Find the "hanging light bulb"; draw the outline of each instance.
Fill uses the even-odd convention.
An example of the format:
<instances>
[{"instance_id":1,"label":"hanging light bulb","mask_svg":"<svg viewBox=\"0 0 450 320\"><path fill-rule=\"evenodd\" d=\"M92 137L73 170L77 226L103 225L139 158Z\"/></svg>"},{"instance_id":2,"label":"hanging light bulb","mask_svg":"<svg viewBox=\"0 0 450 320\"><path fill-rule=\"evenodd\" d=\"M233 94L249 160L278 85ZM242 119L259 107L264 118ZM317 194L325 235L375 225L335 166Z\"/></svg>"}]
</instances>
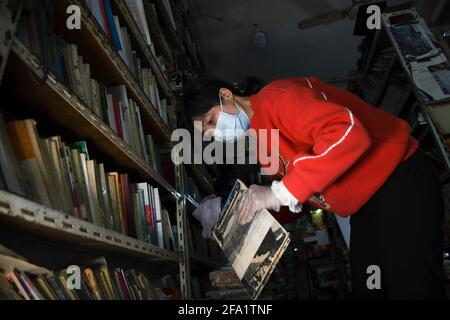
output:
<instances>
[{"instance_id":1,"label":"hanging light bulb","mask_svg":"<svg viewBox=\"0 0 450 320\"><path fill-rule=\"evenodd\" d=\"M267 35L258 28L260 27L256 24L254 24L255 30L255 32L253 38L255 46L260 49L266 48L268 43Z\"/></svg>"}]
</instances>

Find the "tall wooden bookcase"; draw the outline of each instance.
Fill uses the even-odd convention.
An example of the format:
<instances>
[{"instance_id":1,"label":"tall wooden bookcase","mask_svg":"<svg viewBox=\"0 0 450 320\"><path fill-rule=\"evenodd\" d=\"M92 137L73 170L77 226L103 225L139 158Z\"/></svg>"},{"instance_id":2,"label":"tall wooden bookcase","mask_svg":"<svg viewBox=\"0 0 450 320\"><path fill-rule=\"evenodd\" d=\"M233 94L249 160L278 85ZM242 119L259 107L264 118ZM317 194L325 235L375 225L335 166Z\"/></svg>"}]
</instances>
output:
<instances>
[{"instance_id":1,"label":"tall wooden bookcase","mask_svg":"<svg viewBox=\"0 0 450 320\"><path fill-rule=\"evenodd\" d=\"M0 224L7 227L10 233L21 231L34 239L42 239L57 246L61 243L65 251L85 248L100 253L115 253L152 264L161 269L177 267L183 299L191 299L191 262L211 264L205 257L195 257L189 252L187 206L195 207L199 205L185 191L185 165L175 166L175 186L171 185L162 175L149 166L141 156L126 144L74 94L68 91L28 48L14 37L23 2L18 0L1 0L0 5L0 81L11 81L21 86L22 98L33 112L41 115L72 136L90 141L97 153L110 160L115 169L124 171L163 190L165 201L175 202L179 250L173 252L97 226L33 202L4 190L0 190ZM89 55L90 63L97 68L97 74L101 74L106 85L121 83L125 85L129 96L136 101L143 116L144 128L151 133L159 144L171 145L171 129L165 123L123 61L113 48L93 16L79 0L57 0L55 5L63 7L78 5L81 9L81 30L67 31L68 40L78 45L84 54ZM184 32L188 32L182 12L174 3L174 15L178 27L177 32L171 28L168 15L161 0L155 0L162 23L152 20L148 24L162 50L166 50L168 64L173 66L180 63L194 73L201 69L200 61L191 49L183 45ZM145 41L124 0L113 0L115 12L127 26L140 57L150 66L157 79L162 94L176 106L179 99L173 92L167 75ZM187 169L206 193L213 193L211 179L196 167L192 166ZM13 75L3 79L6 64L11 64L14 70ZM41 254L56 255L52 251ZM167 39L168 33L173 39Z\"/></svg>"}]
</instances>

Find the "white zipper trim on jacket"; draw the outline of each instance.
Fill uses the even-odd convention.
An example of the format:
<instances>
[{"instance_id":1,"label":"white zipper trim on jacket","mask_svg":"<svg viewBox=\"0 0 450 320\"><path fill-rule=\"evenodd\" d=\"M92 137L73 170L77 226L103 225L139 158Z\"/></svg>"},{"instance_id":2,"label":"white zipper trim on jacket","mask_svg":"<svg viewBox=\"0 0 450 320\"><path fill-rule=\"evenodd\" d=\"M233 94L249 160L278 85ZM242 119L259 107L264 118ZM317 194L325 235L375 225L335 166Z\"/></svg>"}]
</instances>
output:
<instances>
[{"instance_id":1,"label":"white zipper trim on jacket","mask_svg":"<svg viewBox=\"0 0 450 320\"><path fill-rule=\"evenodd\" d=\"M299 158L295 160L293 164L296 165L298 162L310 159L316 159L321 158L325 156L335 148L345 141L345 140L350 133L353 129L355 124L354 117L351 111L347 108L345 108L348 112L350 117L351 123L351 124L341 139L331 146L323 153L319 155L315 156L308 156Z\"/></svg>"}]
</instances>

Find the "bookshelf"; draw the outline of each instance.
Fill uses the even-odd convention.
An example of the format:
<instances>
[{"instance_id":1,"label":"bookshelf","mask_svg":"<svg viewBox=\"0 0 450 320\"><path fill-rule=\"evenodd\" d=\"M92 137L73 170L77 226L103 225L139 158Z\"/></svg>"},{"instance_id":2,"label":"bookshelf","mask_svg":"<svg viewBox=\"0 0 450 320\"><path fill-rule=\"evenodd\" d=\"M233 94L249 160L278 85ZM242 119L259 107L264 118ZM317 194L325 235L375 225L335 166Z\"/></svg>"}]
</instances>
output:
<instances>
[{"instance_id":1,"label":"bookshelf","mask_svg":"<svg viewBox=\"0 0 450 320\"><path fill-rule=\"evenodd\" d=\"M169 84L168 78L163 72L156 58L145 43L141 33L126 4L123 0L119 0L114 2L115 6L117 7L118 11L123 18L132 34L142 53L145 58L150 64L156 75L160 84L163 89L165 94L171 98L175 98Z\"/></svg>"},{"instance_id":2,"label":"bookshelf","mask_svg":"<svg viewBox=\"0 0 450 320\"><path fill-rule=\"evenodd\" d=\"M196 67L183 44L185 34L189 32L180 16L185 16L184 8L182 3L177 4L173 1L167 0L168 3L170 3L172 10L176 12L172 15L174 16L175 25L177 29L175 30L171 22L171 19L163 0L156 0L155 2L158 12L161 16L162 20L162 29L166 31L168 41L172 44L172 47L175 52L180 58L181 62L185 65L188 70L195 73L195 71L201 71L201 67Z\"/></svg>"},{"instance_id":3,"label":"bookshelf","mask_svg":"<svg viewBox=\"0 0 450 320\"><path fill-rule=\"evenodd\" d=\"M24 97L31 107L40 112L50 115L53 122L74 132L75 135L81 139L89 138L95 145L98 150L112 159L122 168L126 169L130 172L134 172L141 177L156 182L172 195L177 197L177 192L161 175L156 172L145 163L144 159L133 150L95 114L82 102L72 93L67 90L52 74L44 75L43 67L38 58L33 55L18 39L15 39L12 48L14 55L11 59L11 63L21 72L16 73L17 77L14 81L19 86L23 88L26 93ZM44 84L40 86L31 85L27 87L26 69L31 70L35 75L42 80Z\"/></svg>"},{"instance_id":4,"label":"bookshelf","mask_svg":"<svg viewBox=\"0 0 450 320\"><path fill-rule=\"evenodd\" d=\"M116 52L95 19L89 11L79 0L64 0L54 2L60 15L68 5L77 5L83 8L81 12L81 19L82 25L80 30L67 31L67 40L76 43L82 43L86 45L81 52L98 71L99 80L106 84L122 83L126 85L127 90L132 98L137 101L141 109L145 122L154 134L158 142L170 142L170 131L157 112L155 107L151 102L124 62ZM64 25L59 28L65 30Z\"/></svg>"},{"instance_id":5,"label":"bookshelf","mask_svg":"<svg viewBox=\"0 0 450 320\"><path fill-rule=\"evenodd\" d=\"M27 107L27 112L38 115L48 123L54 124L53 130L80 140L87 140L101 159L108 159L109 169L128 173L133 180L155 184L164 191L162 201L172 203L176 208L175 212L178 240L178 250L172 251L125 235L77 218L4 190L0 190L0 230L6 230L10 233L19 232L32 238L44 239L56 247L84 249L107 253L117 253L154 264L165 270L166 264L177 265L181 294L184 299L191 299L191 260L214 267L219 264L189 252L187 207L197 208L198 203L185 192L185 170L189 171L200 186L208 193L214 192L210 177L206 169L195 166L175 166L174 185L168 182L160 172L151 167L140 154L126 143L81 99L60 81L34 53L14 35L21 12L23 1L2 1L0 8L0 25L5 32L1 34L0 84L7 66L9 87L21 88L14 92ZM77 44L80 54L91 67L96 80L107 86L124 85L129 98L134 100L142 115L142 125L145 132L150 133L158 144L171 146L170 136L175 123L166 124L154 104L108 38L95 18L82 0L61 0L55 2L55 27L66 42ZM133 48L142 61L154 74L162 97L168 99L175 108L179 99L172 91L168 72L178 71L179 60L187 62L184 66L194 73L193 65L182 42L182 29L176 31L170 28L169 15L162 1L155 1L159 19L150 19L149 2L143 1L153 41L157 41L166 63L166 71L161 65L158 58L147 44L125 1L117 0L111 2L114 13L129 32ZM81 30L67 30L64 25L66 15L65 10L70 4L81 7ZM182 14L180 7L172 3L178 13ZM174 115L175 110L167 110ZM14 114L15 110L7 109Z\"/></svg>"},{"instance_id":6,"label":"bookshelf","mask_svg":"<svg viewBox=\"0 0 450 320\"><path fill-rule=\"evenodd\" d=\"M437 124L438 119L433 117L431 110L434 106L447 101L426 102L423 95L412 77L408 67L404 62L394 37L385 24L383 23L382 30L378 30L374 33L366 36L361 47L363 53L358 66L358 70L361 75L363 80L350 86L351 91L364 98L369 100L374 105L378 107L383 107L383 103L388 104L390 99L387 93L394 80L404 83L404 90L400 91L401 98L397 104L401 107L397 110L388 110L405 119L410 122L414 130L424 127L426 128L419 133L418 137L421 142L427 136L431 137L433 142L433 147L438 155L443 168L441 179L444 183L450 176L450 153L449 148L445 142L445 136ZM381 67L376 63L384 56L384 63Z\"/></svg>"},{"instance_id":7,"label":"bookshelf","mask_svg":"<svg viewBox=\"0 0 450 320\"><path fill-rule=\"evenodd\" d=\"M450 180L450 162L449 135L445 120L448 115L448 107L450 99L440 94L436 98L419 88L424 86L421 78L417 75L417 71L425 65L432 66L441 59L447 63L450 59L448 52L448 42L438 39L437 33L439 26L424 23L426 36L421 36L421 40L430 38L437 50L432 54L421 59L406 59L401 49L406 50L402 45L399 36L394 35L393 29L405 25L401 24L395 25L390 23L392 17L407 16L405 24L413 24L423 18L414 8L402 8L388 8L383 15L382 29L366 35L363 39L360 48L362 55L358 63L358 71L361 76L360 80L349 84L349 89L372 104L405 120L411 125L413 135L419 142L421 147L432 159L443 186L443 193L446 215L444 248L448 249L450 245L450 208L448 200L450 196L449 190ZM439 88L440 84L436 81L435 87ZM441 107L442 113L435 112ZM409 41L418 41L416 38ZM429 27L434 33L428 31ZM444 80L442 87L446 85ZM410 20L409 16L415 18Z\"/></svg>"},{"instance_id":8,"label":"bookshelf","mask_svg":"<svg viewBox=\"0 0 450 320\"><path fill-rule=\"evenodd\" d=\"M150 30L154 39L158 43L163 55L166 59L168 63L170 71L174 70L176 64L175 59L175 55L158 21L158 18L155 12L153 12L149 1L144 1L143 3L146 10L146 15Z\"/></svg>"},{"instance_id":9,"label":"bookshelf","mask_svg":"<svg viewBox=\"0 0 450 320\"><path fill-rule=\"evenodd\" d=\"M49 208L2 190L0 190L0 215L2 223L2 228L10 228L16 230L22 230L31 235L44 234L47 239L54 241L61 241L67 244L75 245L79 245L100 251L113 252L118 252L133 256L155 261L162 260L177 262L181 261L181 254L167 250L158 247L147 243L95 225Z\"/></svg>"}]
</instances>

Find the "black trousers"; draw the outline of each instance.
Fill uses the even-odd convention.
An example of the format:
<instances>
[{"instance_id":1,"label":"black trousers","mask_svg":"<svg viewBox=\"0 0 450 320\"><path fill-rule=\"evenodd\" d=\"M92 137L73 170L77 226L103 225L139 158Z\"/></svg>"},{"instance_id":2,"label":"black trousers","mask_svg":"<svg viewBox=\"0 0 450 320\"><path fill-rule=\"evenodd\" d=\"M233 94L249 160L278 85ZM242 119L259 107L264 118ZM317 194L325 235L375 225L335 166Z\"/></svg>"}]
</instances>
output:
<instances>
[{"instance_id":1,"label":"black trousers","mask_svg":"<svg viewBox=\"0 0 450 320\"><path fill-rule=\"evenodd\" d=\"M400 165L383 186L360 211L351 217L351 245L350 256L352 287L353 299L445 299L445 284L443 266L443 230L444 208L440 182L433 172L432 164L423 151L418 150L412 157ZM369 287L373 287L376 271L367 268L371 266L379 266L381 289L370 290L367 285L369 278Z\"/></svg>"}]
</instances>

